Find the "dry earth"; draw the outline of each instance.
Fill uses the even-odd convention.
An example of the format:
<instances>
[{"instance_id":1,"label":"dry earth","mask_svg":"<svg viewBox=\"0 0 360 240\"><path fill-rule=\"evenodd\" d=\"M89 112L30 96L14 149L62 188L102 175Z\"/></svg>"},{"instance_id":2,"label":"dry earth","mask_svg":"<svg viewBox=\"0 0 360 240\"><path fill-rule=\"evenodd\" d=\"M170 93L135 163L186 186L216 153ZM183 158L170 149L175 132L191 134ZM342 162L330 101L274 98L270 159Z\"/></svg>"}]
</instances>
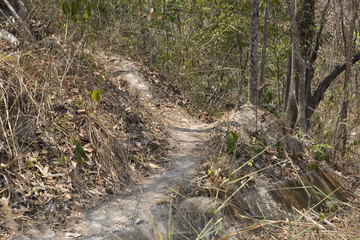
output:
<instances>
[{"instance_id":1,"label":"dry earth","mask_svg":"<svg viewBox=\"0 0 360 240\"><path fill-rule=\"evenodd\" d=\"M127 193L118 194L94 203L90 209L73 216L73 220L66 227L56 231L46 226L31 230L27 230L25 235L17 236L16 240L39 239L120 239L128 240L145 239L167 239L169 219L172 221L173 233L170 239L185 239L181 234L190 236L190 232L181 226L182 218L179 214L168 208L183 189L195 182L221 188L231 169L238 169L236 177L241 180L236 184L228 185L228 189L234 193L229 202L232 206L232 216L241 217L231 223L244 228L240 231L228 225L226 220L218 226L229 233L228 237L223 239L233 239L237 236L247 239L264 239L276 233L278 239L286 239L290 229L281 226L290 226L289 220L285 219L294 206L304 210L310 202L316 204L323 201L324 196L307 196L299 180L310 186L321 189L325 192L325 201L335 190L337 199L344 199L348 196L340 190L341 186L335 179L341 178L341 173L336 176L325 163L320 166L323 171L318 172L308 171L307 164L316 162L306 150L305 141L300 141L284 132L278 120L265 111L247 106L241 107L215 124L207 124L189 115L187 111L162 93L158 92L155 85L144 71L143 67L128 59L105 53L97 53L97 61L104 65L106 74L113 86L120 86L123 80L129 83L130 90L137 96L139 104L154 116L151 120L165 126L162 130L168 137L167 141L169 145L167 154L161 160L162 164L149 163L154 171L148 176L139 178L136 185L130 186ZM214 165L214 174L201 173L200 179L196 171L204 160L209 161L214 150L209 142L217 134L217 146L222 145L225 129L230 126L239 134L238 149L240 156L233 165L229 166L228 158L219 159L218 163ZM206 197L193 197L185 200L178 206L186 218L199 234L208 220L203 218L211 209L219 206L222 202ZM337 226L337 230L340 234L325 239L335 239L339 236L354 236L359 228L355 226L352 234ZM261 229L267 225L277 225L271 235L266 231L255 233L246 233L253 229ZM306 229L309 220L316 227L316 220L304 218L305 222L295 222ZM335 223L341 214L330 216ZM319 236L325 237L329 231L323 230ZM281 147L271 147L278 143L281 138ZM270 221L261 223L259 216ZM242 219L250 218L251 222L245 223ZM279 152L289 152L290 157ZM258 151L260 156L252 158ZM294 235L299 232L295 228ZM220 212L220 217L226 216ZM350 224L356 224L356 219ZM222 195L221 199L228 199ZM335 227L329 224L330 228Z\"/></svg>"},{"instance_id":2,"label":"dry earth","mask_svg":"<svg viewBox=\"0 0 360 240\"><path fill-rule=\"evenodd\" d=\"M120 77L124 77L130 83L132 90L138 92L139 101L154 113L158 120L168 127L164 131L168 132L170 146L170 150L167 155L169 165L152 176L142 179L137 186L134 186L132 191L125 195L121 196L117 196L113 199L101 203L92 210L85 214L84 219L80 220L74 231L84 236L80 239L155 239L154 232L160 231L160 234L166 235L168 219L169 221L167 204L175 194L171 189L175 189L181 185L185 184L194 177L195 171L202 159L205 158L204 153L205 143L209 136L211 130L211 126L203 123L192 117L183 109L173 104L167 103L160 99L156 99L153 95L149 84L138 68L133 62L113 56L108 55L103 58L107 60L106 69L113 77L113 81Z\"/></svg>"},{"instance_id":3,"label":"dry earth","mask_svg":"<svg viewBox=\"0 0 360 240\"><path fill-rule=\"evenodd\" d=\"M195 170L206 156L205 143L210 137L212 126L204 123L191 116L181 107L164 99L154 98L151 87L137 65L131 61L102 53L97 57L105 66L106 73L112 76L111 80L115 86L119 86L119 79L125 79L130 85L130 89L136 93L141 104L155 115L154 121L159 121L167 127L163 130L168 134L170 146L166 158L167 166L154 166L155 171L151 176L140 179L136 185L131 187L128 193L112 197L94 204L92 208L85 212L80 216L76 216L76 222L72 222L68 228L55 232L48 227L44 226L32 231L28 231L28 234L15 238L19 239L105 239L155 239L160 235L165 236L167 232L167 226L169 219L169 204L176 195L176 189L186 184L194 178Z\"/></svg>"}]
</instances>

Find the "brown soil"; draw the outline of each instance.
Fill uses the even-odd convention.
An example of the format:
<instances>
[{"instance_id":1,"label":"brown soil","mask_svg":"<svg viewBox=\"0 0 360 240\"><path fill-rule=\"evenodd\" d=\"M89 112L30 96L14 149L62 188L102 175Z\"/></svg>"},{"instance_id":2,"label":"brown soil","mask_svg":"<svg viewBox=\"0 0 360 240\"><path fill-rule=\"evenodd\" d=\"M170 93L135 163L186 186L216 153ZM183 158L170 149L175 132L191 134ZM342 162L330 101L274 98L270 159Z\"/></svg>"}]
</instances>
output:
<instances>
[{"instance_id":1,"label":"brown soil","mask_svg":"<svg viewBox=\"0 0 360 240\"><path fill-rule=\"evenodd\" d=\"M174 89L170 88L146 68L130 60L106 53L98 52L94 61L103 67L103 73L110 90L120 93L125 87L135 103L126 111L132 113L134 126L145 125L154 129L150 132L143 130L138 131L138 135L123 148L129 150L129 159L136 158L135 162L125 163L127 169L120 180L127 184L115 184L104 189L109 196L88 204L93 206L84 210L74 211L67 223L59 228L54 228L44 224L37 225L28 224L23 233L14 239L164 239L168 232L168 224L170 220L178 231L174 231L172 239L184 239L181 234L186 235L191 239L205 227L207 220L225 218L224 224L217 226L230 236L222 239L235 239L239 237L249 239L262 239L287 233L287 230L274 229L271 225L282 226L289 226L289 215L302 209L294 209L308 206L303 202L315 204L323 199L319 194L309 197L304 190L294 190L302 187L300 177L308 185L321 189L327 194L342 186L342 180L346 179L339 173L334 173L326 163L320 165L321 171L315 173L307 169L308 165L316 162L307 150L307 143L287 134L279 122L267 112L250 106L239 107L216 123L207 124L192 116L185 110L186 100ZM235 153L236 161L229 163L229 158L224 151L224 137L226 128L234 130L239 135L238 148ZM335 197L339 200L350 200L344 188L343 192L336 192ZM324 201L316 211L327 210L331 201ZM228 174L237 169L232 177L242 180L232 184L227 184L231 179ZM191 223L193 230L181 220L181 213ZM226 209L209 215L214 209L226 204ZM308 220L306 215L302 226L296 226L306 228ZM109 159L108 164L118 164L113 159ZM359 229L355 229L349 236L354 236ZM152 152L150 142L156 142ZM185 195L186 200L182 201L181 193ZM115 107L109 100L108 107ZM173 203L177 212L170 208ZM259 220L264 219L272 219L266 222ZM339 235L334 235L331 239L336 239ZM167 146L160 149L159 145ZM279 145L277 139L282 139ZM273 233L268 233L269 227ZM337 230L343 229L338 225ZM315 184L314 179L320 183Z\"/></svg>"}]
</instances>

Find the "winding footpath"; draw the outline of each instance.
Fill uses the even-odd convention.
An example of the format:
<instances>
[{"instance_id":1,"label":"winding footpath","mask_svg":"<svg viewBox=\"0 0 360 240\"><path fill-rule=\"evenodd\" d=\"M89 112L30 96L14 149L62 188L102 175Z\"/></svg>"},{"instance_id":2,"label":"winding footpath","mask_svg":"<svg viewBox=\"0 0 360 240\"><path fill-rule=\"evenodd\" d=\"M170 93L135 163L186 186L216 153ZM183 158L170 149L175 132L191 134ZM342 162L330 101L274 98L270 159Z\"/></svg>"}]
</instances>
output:
<instances>
[{"instance_id":1,"label":"winding footpath","mask_svg":"<svg viewBox=\"0 0 360 240\"><path fill-rule=\"evenodd\" d=\"M193 178L196 169L204 157L204 145L211 131L211 126L203 123L190 116L185 110L178 106L175 106L170 108L159 104L155 105L156 100L151 91L150 85L145 79L138 67L133 62L114 56L105 55L100 56L106 59L105 68L108 74L113 77L113 81L116 82L118 78L124 78L129 84L131 90L137 92L141 103L157 116L167 128L163 130L168 132L171 149L166 157L169 159L170 164L165 170L159 173L143 179L131 192L124 195L119 195L107 201L99 203L98 206L84 214L84 218L80 220L78 225L69 230L72 234L66 234L57 239L120 239L129 240L142 239L166 239L169 218L168 214L169 196L175 193L170 189L175 189L186 184ZM159 233L164 238L158 238Z\"/></svg>"}]
</instances>

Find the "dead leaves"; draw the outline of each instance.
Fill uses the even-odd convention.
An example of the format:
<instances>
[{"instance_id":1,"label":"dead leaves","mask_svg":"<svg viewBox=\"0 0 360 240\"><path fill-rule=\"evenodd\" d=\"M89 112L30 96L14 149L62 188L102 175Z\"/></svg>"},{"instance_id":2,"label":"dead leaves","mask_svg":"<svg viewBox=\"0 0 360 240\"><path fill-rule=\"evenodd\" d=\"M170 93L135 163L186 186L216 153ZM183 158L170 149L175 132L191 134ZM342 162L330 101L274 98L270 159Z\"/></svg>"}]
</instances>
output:
<instances>
[{"instance_id":1,"label":"dead leaves","mask_svg":"<svg viewBox=\"0 0 360 240\"><path fill-rule=\"evenodd\" d=\"M35 51L24 54L20 52L12 53L12 58L7 61L6 78L0 78L0 83L11 89L0 100L0 106L7 108L7 115L0 111L0 116L4 120L0 134L0 193L9 194L8 203L4 204L7 218L1 215L0 224L0 239L6 231L15 231L24 216L33 221L46 221L61 225L66 223L69 216L78 214L79 209L88 205L92 200L106 195L120 193L126 184L136 177L145 176L149 172L163 167L164 162L159 156L162 146L166 146L166 137L162 125L155 121L153 113L142 107L137 96L128 92L126 83L120 78L112 78L111 74L106 73L101 65L94 62L92 56L68 45L66 49L61 46L61 40L57 39L52 43L54 50L51 55L47 49L40 47ZM101 101L96 102L92 97L93 90L98 88ZM13 81L13 85L6 84L9 79ZM22 95L18 94L18 89L22 90ZM10 219L14 219L15 225L11 223ZM17 122L10 119L22 119ZM15 59L20 59L21 65ZM17 78L21 74L21 81Z\"/></svg>"}]
</instances>

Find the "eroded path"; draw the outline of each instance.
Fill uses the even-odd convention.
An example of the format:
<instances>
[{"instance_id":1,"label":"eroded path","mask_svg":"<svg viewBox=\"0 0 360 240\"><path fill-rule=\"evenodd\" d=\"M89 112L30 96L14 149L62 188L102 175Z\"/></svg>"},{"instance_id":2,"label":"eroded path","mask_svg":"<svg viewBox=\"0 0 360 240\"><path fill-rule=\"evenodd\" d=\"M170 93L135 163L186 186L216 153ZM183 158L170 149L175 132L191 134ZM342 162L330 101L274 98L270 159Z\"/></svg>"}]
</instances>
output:
<instances>
[{"instance_id":1,"label":"eroded path","mask_svg":"<svg viewBox=\"0 0 360 240\"><path fill-rule=\"evenodd\" d=\"M204 157L204 142L209 139L211 127L190 116L184 109L176 105L169 106L153 96L150 85L146 80L139 69L133 62L114 56L103 55L102 58L107 60L105 64L107 73L111 75L115 82L120 78L124 78L129 84L131 90L137 92L140 102L160 119L164 125L169 127L163 130L169 134L170 150L166 156L169 162L169 166L155 174L149 177L142 179L138 185L134 187L132 191L124 195L116 196L110 200L99 203L96 207L84 214L83 218L72 229L68 229L62 238L71 239L124 239L128 240L135 239L155 239L158 234L165 236L167 231L168 218L168 205L170 196L174 194L173 190L187 183L193 178L196 168Z\"/></svg>"}]
</instances>

